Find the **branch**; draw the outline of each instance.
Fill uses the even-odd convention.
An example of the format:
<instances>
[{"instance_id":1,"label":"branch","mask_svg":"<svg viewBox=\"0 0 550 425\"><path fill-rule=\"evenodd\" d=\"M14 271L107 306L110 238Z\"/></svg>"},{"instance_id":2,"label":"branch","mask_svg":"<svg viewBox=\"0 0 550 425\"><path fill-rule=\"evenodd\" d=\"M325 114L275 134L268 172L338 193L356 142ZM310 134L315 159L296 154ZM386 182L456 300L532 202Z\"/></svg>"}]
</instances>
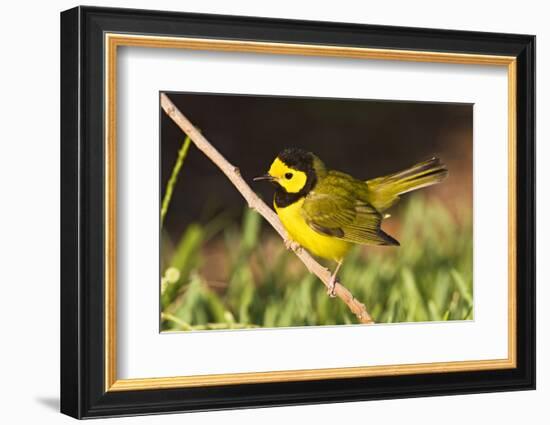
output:
<instances>
[{"instance_id":1,"label":"branch","mask_svg":"<svg viewBox=\"0 0 550 425\"><path fill-rule=\"evenodd\" d=\"M306 266L308 270L319 278L328 289L330 285L331 272L321 265L306 251L300 247L290 243L287 233L275 212L262 201L254 192L241 176L239 168L231 164L224 158L177 108L164 92L161 96L161 107L166 113L207 157L224 173L242 195L248 204L249 208L253 209L265 218ZM366 309L365 305L354 298L353 294L337 280L334 289L334 294L347 304L349 308L357 317L360 323L370 324L374 323Z\"/></svg>"}]
</instances>

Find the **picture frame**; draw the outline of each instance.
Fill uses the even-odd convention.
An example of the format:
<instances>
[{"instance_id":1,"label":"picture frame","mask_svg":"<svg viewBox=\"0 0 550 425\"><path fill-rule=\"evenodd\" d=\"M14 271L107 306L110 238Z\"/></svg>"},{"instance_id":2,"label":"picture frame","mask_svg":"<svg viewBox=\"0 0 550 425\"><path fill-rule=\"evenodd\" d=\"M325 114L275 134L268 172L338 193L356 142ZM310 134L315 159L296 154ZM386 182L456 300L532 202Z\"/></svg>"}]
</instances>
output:
<instances>
[{"instance_id":1,"label":"picture frame","mask_svg":"<svg viewBox=\"0 0 550 425\"><path fill-rule=\"evenodd\" d=\"M61 14L61 412L76 418L83 418L320 403L535 389L535 36L320 22L123 9L77 7ZM318 368L178 376L153 376L122 380L117 373L117 342L120 337L117 325L117 257L118 196L121 188L117 186L117 120L121 115L116 96L121 70L117 68L117 56L121 46L154 49L177 49L247 54L284 55L288 57L329 57L336 61L342 59L393 61L397 63L434 63L493 66L504 68L507 74L508 180L498 182L508 196L506 215L508 222L507 273L507 357L502 359L468 360L359 367Z\"/></svg>"}]
</instances>

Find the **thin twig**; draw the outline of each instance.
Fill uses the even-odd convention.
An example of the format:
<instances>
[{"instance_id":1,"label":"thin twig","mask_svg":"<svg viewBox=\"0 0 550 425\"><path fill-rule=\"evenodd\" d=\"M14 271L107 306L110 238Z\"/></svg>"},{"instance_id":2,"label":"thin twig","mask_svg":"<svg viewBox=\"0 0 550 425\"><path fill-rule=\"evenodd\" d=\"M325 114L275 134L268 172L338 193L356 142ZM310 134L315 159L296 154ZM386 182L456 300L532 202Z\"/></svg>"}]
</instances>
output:
<instances>
[{"instance_id":1,"label":"thin twig","mask_svg":"<svg viewBox=\"0 0 550 425\"><path fill-rule=\"evenodd\" d=\"M161 319L163 320L170 321L176 324L183 330L192 330L192 326L170 313L162 312L161 315Z\"/></svg>"},{"instance_id":2,"label":"thin twig","mask_svg":"<svg viewBox=\"0 0 550 425\"><path fill-rule=\"evenodd\" d=\"M187 155L191 140L187 135L184 141L178 152L178 156L170 177L167 183L165 194L162 202L161 211L161 228L172 197L173 190L183 163Z\"/></svg>"},{"instance_id":3,"label":"thin twig","mask_svg":"<svg viewBox=\"0 0 550 425\"><path fill-rule=\"evenodd\" d=\"M187 331L214 330L239 329L243 329L258 328L259 326L255 324L241 323L212 323L212 322L200 325L191 325L175 316L169 313L161 313L161 319L163 320L172 322L178 326L180 330Z\"/></svg>"},{"instance_id":4,"label":"thin twig","mask_svg":"<svg viewBox=\"0 0 550 425\"><path fill-rule=\"evenodd\" d=\"M227 177L242 195L248 204L249 208L253 209L263 216L301 260L309 271L317 276L328 289L330 285L331 272L317 262L307 251L294 244L290 244L288 236L282 224L274 211L263 202L254 192L241 176L239 169L227 161L177 108L164 92L161 96L161 106L167 114L193 142ZM349 308L357 317L360 323L370 324L374 323L365 306L354 297L352 293L339 282L335 283L334 294L346 303Z\"/></svg>"}]
</instances>

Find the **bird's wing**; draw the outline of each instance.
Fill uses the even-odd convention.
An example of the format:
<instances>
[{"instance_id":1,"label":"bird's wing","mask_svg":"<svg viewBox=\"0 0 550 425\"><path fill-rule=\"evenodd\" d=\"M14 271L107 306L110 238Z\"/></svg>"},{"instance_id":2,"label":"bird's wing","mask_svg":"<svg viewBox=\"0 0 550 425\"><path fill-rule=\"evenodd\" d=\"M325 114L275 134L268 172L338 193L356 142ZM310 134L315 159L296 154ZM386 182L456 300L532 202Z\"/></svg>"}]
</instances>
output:
<instances>
[{"instance_id":1,"label":"bird's wing","mask_svg":"<svg viewBox=\"0 0 550 425\"><path fill-rule=\"evenodd\" d=\"M305 220L311 228L319 233L355 243L379 245L398 245L397 241L380 229L382 217L376 209L367 203L358 200L350 193L340 190L338 194L310 192L306 197L301 210Z\"/></svg>"}]
</instances>

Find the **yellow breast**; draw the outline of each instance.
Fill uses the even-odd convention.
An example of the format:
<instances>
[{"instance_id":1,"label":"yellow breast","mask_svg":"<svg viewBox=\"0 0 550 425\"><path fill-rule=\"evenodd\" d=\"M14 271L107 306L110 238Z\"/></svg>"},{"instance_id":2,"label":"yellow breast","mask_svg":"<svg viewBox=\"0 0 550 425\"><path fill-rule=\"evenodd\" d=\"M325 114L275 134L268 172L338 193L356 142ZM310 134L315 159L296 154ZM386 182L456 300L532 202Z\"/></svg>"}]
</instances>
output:
<instances>
[{"instance_id":1,"label":"yellow breast","mask_svg":"<svg viewBox=\"0 0 550 425\"><path fill-rule=\"evenodd\" d=\"M300 200L284 208L279 208L274 204L275 209L283 225L292 239L313 254L323 258L337 261L343 258L351 248L351 244L345 241L329 236L322 235L314 230L307 224L300 210L305 199Z\"/></svg>"}]
</instances>

